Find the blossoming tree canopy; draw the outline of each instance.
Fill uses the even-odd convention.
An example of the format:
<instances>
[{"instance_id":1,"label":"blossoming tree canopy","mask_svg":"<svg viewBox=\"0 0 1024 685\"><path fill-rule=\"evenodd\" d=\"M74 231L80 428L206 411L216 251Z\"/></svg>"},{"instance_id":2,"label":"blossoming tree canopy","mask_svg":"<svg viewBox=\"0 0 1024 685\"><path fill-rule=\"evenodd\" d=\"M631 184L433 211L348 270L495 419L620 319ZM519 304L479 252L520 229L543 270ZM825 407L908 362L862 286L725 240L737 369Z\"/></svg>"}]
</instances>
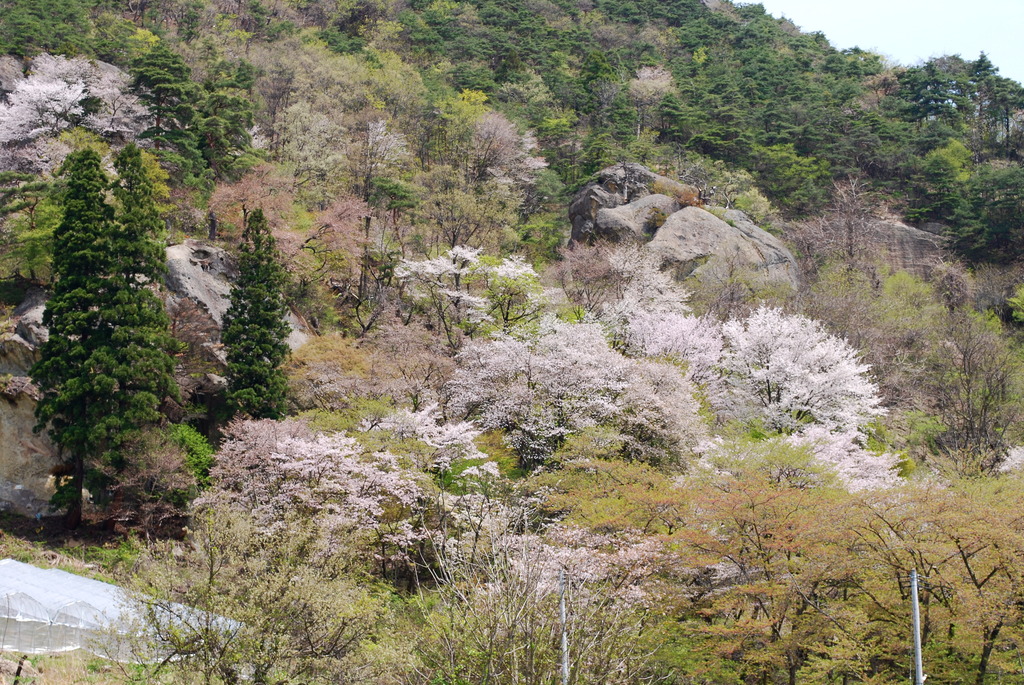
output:
<instances>
[{"instance_id":1,"label":"blossoming tree canopy","mask_svg":"<svg viewBox=\"0 0 1024 685\"><path fill-rule=\"evenodd\" d=\"M867 375L869 367L859 361L857 352L845 341L828 333L820 323L799 315L786 315L782 311L762 305L746 319L727 321L722 328L726 348L721 364L726 377L729 400L737 414L759 419L772 430L791 431L806 423L817 423L834 430L857 429L884 412L876 386Z\"/></svg>"}]
</instances>

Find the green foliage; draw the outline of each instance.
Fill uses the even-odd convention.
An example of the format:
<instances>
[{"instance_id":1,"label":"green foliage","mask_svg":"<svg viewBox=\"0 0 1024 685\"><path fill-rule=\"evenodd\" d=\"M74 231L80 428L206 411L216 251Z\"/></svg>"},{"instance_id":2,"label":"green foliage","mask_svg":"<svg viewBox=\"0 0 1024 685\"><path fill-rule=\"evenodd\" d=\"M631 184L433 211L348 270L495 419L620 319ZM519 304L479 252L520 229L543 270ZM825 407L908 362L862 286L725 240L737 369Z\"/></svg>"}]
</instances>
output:
<instances>
[{"instance_id":1,"label":"green foliage","mask_svg":"<svg viewBox=\"0 0 1024 685\"><path fill-rule=\"evenodd\" d=\"M0 52L20 56L30 56L43 52L74 54L89 54L91 46L91 29L88 13L91 3L80 0L4 0L0 5Z\"/></svg>"},{"instance_id":2,"label":"green foliage","mask_svg":"<svg viewBox=\"0 0 1024 685\"><path fill-rule=\"evenodd\" d=\"M915 221L941 221L960 216L965 209L965 191L964 184L971 178L972 155L964 144L958 140L952 140L942 148L931 151L924 157L920 172L916 179L916 186L913 207L907 211L908 218Z\"/></svg>"},{"instance_id":3,"label":"green foliage","mask_svg":"<svg viewBox=\"0 0 1024 685\"><path fill-rule=\"evenodd\" d=\"M196 113L195 134L198 140L198 146L210 170L220 179L235 180L245 171L259 161L249 147L251 141L249 131L253 126L255 108L250 93L255 76L253 67L245 62L234 65L224 62L215 65L212 73L203 85L202 97Z\"/></svg>"},{"instance_id":4,"label":"green foliage","mask_svg":"<svg viewBox=\"0 0 1024 685\"><path fill-rule=\"evenodd\" d=\"M955 236L957 247L967 255L979 261L1012 262L1024 255L1024 168L1017 166L1003 166L985 165L978 168L967 185L967 208L962 217L962 221Z\"/></svg>"},{"instance_id":5,"label":"green foliage","mask_svg":"<svg viewBox=\"0 0 1024 685\"><path fill-rule=\"evenodd\" d=\"M36 179L33 175L9 171L0 172L0 219L12 214L31 208L51 187L48 183Z\"/></svg>"},{"instance_id":6,"label":"green foliage","mask_svg":"<svg viewBox=\"0 0 1024 685\"><path fill-rule=\"evenodd\" d=\"M286 275L278 260L274 241L262 210L257 208L247 217L239 261L239 276L231 293L231 304L225 316L222 337L227 353L228 400L233 410L257 418L278 418L284 415L287 381L281 366L288 354L287 337L289 329L284 317L288 311L283 294Z\"/></svg>"},{"instance_id":7,"label":"green foliage","mask_svg":"<svg viewBox=\"0 0 1024 685\"><path fill-rule=\"evenodd\" d=\"M89 149L71 154L64 167L67 189L63 195L64 215L53 236L53 269L57 280L43 317L51 333L31 374L44 393L37 407L38 429L47 428L68 462L68 477L59 479L53 505L68 508L68 522L77 525L87 470L105 468L104 480L127 466L124 450L142 428L160 418L157 408L165 397L176 396L168 321L161 301L149 287L163 272L163 249L154 238L161 225L156 209L151 184L142 167L140 150L128 145L114 162L120 178L112 190L119 206L108 205L105 196L108 185L98 154Z\"/></svg>"},{"instance_id":8,"label":"green foliage","mask_svg":"<svg viewBox=\"0 0 1024 685\"><path fill-rule=\"evenodd\" d=\"M11 184L0 190L0 220L5 213L11 215L4 224L5 232L2 249L3 274L40 282L47 282L51 275L51 247L53 231L61 219L60 188L45 182L28 180L29 176L20 174L0 174L0 186L5 175Z\"/></svg>"},{"instance_id":9,"label":"green foliage","mask_svg":"<svg viewBox=\"0 0 1024 685\"><path fill-rule=\"evenodd\" d=\"M215 450L204 436L188 424L175 424L170 427L169 432L171 438L185 453L185 465L195 478L201 489L207 487L210 482L209 476L210 470L215 462L213 457Z\"/></svg>"},{"instance_id":10,"label":"green foliage","mask_svg":"<svg viewBox=\"0 0 1024 685\"><path fill-rule=\"evenodd\" d=\"M157 42L134 61L132 87L154 118L152 126L139 136L153 140L155 149L162 161L176 170L179 180L189 186L205 188L212 178L235 179L259 160L251 154L249 130L252 126L255 108L247 91L252 87L254 76L251 66L243 62L236 65L220 62L212 65L207 80L201 85L191 80L192 72L183 59L162 42Z\"/></svg>"},{"instance_id":11,"label":"green foliage","mask_svg":"<svg viewBox=\"0 0 1024 685\"><path fill-rule=\"evenodd\" d=\"M133 67L133 88L140 99L147 107L153 117L153 124L139 136L152 140L156 151L163 161L177 169L181 179L202 177L203 165L197 137L191 128L197 118L196 103L199 97L199 88L191 79L191 70L180 56L169 49L163 42L159 42L137 59Z\"/></svg>"},{"instance_id":12,"label":"green foliage","mask_svg":"<svg viewBox=\"0 0 1024 685\"><path fill-rule=\"evenodd\" d=\"M138 657L156 652L173 656L165 660L138 659L146 665L143 681L223 683L251 679L257 682L337 682L347 675L380 665L370 660L386 656L373 648L387 642L389 611L386 592L354 569L353 552L343 540L328 540L313 522L291 517L286 525L269 530L253 522L247 513L208 508L196 512L191 527L190 544L165 543L152 546L140 560L131 582L133 590L131 598L140 619L130 632L127 648ZM184 604L203 614L202 620L181 620L178 608Z\"/></svg>"},{"instance_id":13,"label":"green foliage","mask_svg":"<svg viewBox=\"0 0 1024 685\"><path fill-rule=\"evenodd\" d=\"M51 275L51 267L53 232L61 217L60 192L58 188L53 188L48 194L31 199L30 204L8 220L5 225L8 231L4 241L2 262L4 274L19 277L38 283L48 283Z\"/></svg>"}]
</instances>

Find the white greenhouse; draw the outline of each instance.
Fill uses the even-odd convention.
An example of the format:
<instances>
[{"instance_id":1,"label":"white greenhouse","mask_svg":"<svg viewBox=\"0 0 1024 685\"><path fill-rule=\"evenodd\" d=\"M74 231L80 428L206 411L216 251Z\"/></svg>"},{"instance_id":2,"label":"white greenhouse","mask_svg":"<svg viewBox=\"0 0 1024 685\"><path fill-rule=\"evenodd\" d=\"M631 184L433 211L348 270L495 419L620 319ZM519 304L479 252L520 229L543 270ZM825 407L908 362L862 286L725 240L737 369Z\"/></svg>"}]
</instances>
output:
<instances>
[{"instance_id":1,"label":"white greenhouse","mask_svg":"<svg viewBox=\"0 0 1024 685\"><path fill-rule=\"evenodd\" d=\"M120 626L127 625L127 597L124 590L114 585L86 578L56 569L42 569L10 559L0 560L0 650L29 654L53 653L84 649L102 656L109 656L105 646Z\"/></svg>"}]
</instances>

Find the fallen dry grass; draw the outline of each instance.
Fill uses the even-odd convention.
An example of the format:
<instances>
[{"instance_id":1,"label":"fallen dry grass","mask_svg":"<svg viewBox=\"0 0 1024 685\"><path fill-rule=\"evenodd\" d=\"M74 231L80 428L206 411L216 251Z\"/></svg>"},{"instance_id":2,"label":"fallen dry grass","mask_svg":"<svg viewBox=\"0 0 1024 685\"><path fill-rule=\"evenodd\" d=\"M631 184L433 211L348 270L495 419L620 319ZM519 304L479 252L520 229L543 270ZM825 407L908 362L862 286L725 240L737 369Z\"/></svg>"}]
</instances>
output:
<instances>
[{"instance_id":1,"label":"fallen dry grass","mask_svg":"<svg viewBox=\"0 0 1024 685\"><path fill-rule=\"evenodd\" d=\"M125 673L118 664L97 657L81 650L58 655L35 655L28 657L26 664L29 668L24 670L31 675L22 675L18 680L18 685L120 685L126 681ZM15 653L2 652L0 657L9 663L3 664L0 682L6 685L14 685L13 669L23 656Z\"/></svg>"}]
</instances>

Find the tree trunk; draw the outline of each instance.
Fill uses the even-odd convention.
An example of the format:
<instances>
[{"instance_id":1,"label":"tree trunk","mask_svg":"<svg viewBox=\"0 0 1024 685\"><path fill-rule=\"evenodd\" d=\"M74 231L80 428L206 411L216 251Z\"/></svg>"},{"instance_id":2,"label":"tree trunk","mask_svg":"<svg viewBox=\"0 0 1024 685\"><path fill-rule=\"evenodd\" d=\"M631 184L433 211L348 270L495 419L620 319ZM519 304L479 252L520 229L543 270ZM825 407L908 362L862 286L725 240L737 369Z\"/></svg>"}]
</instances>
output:
<instances>
[{"instance_id":1,"label":"tree trunk","mask_svg":"<svg viewBox=\"0 0 1024 685\"><path fill-rule=\"evenodd\" d=\"M84 459L77 455L74 459L72 479L71 485L72 497L64 517L64 523L67 528L73 530L77 529L81 523L82 517L82 490L84 486Z\"/></svg>"},{"instance_id":2,"label":"tree trunk","mask_svg":"<svg viewBox=\"0 0 1024 685\"><path fill-rule=\"evenodd\" d=\"M985 631L985 638L982 652L978 667L976 682L977 685L984 685L985 678L990 657L993 650L995 641L1001 629L1002 624L998 623L991 631Z\"/></svg>"}]
</instances>

